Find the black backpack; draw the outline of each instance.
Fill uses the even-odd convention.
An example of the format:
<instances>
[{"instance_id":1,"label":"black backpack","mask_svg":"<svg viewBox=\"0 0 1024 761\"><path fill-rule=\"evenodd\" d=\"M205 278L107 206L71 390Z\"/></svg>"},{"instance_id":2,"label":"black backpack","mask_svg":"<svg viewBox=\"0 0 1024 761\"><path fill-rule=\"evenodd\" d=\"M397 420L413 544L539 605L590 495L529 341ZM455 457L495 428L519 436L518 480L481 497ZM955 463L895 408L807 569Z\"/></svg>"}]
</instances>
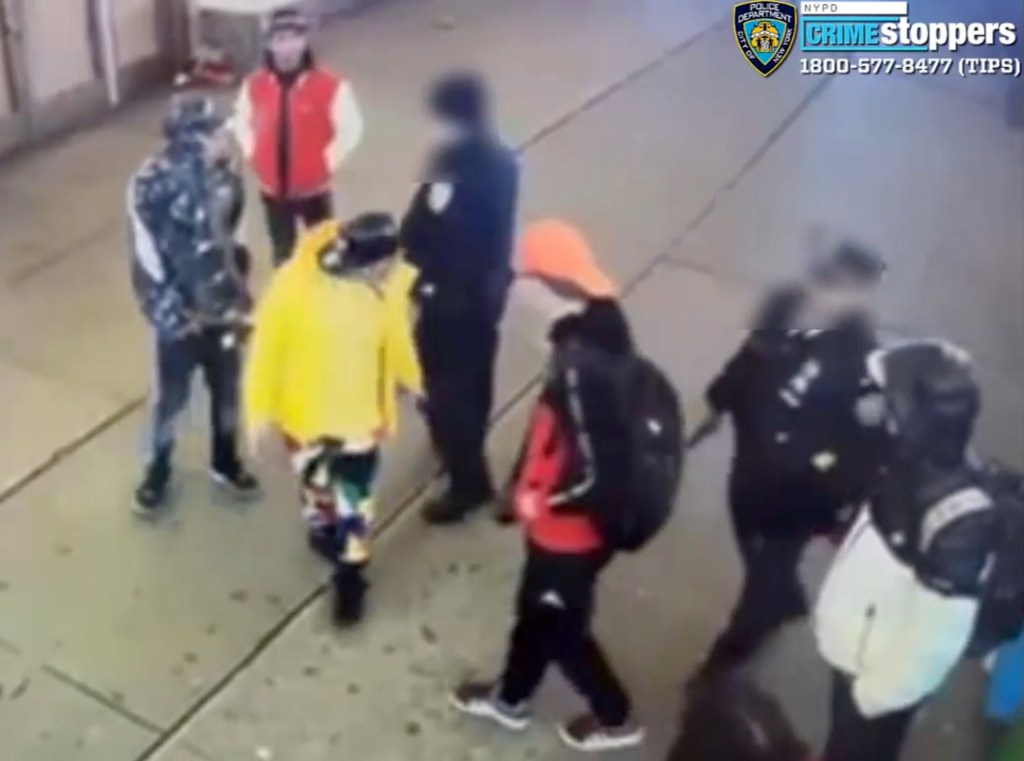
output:
<instances>
[{"instance_id":1,"label":"black backpack","mask_svg":"<svg viewBox=\"0 0 1024 761\"><path fill-rule=\"evenodd\" d=\"M583 371L601 374L611 393L614 410L605 410L617 419L616 430L626 431L625 462L619 470L623 481L615 490L617 498L595 507L594 517L606 541L615 549L636 552L647 544L664 527L671 515L683 473L685 443L685 425L677 393L663 371L647 358L637 354L610 358L599 352L587 351Z\"/></svg>"},{"instance_id":2,"label":"black backpack","mask_svg":"<svg viewBox=\"0 0 1024 761\"><path fill-rule=\"evenodd\" d=\"M980 607L968 655L983 657L1001 645L1016 639L1024 629L1024 480L1020 475L990 464L981 473L981 485L993 500L995 515L994 545L980 592Z\"/></svg>"}]
</instances>

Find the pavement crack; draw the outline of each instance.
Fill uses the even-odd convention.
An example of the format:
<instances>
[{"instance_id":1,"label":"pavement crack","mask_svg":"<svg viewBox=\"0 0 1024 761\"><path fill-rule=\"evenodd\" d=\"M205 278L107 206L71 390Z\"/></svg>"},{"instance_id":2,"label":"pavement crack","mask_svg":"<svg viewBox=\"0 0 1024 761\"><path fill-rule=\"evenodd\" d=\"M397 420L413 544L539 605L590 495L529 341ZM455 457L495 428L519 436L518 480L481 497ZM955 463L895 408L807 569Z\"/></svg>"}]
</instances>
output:
<instances>
[{"instance_id":1,"label":"pavement crack","mask_svg":"<svg viewBox=\"0 0 1024 761\"><path fill-rule=\"evenodd\" d=\"M126 403L109 415L67 444L57 449L42 463L0 492L0 505L19 493L83 447L141 407L145 402L146 394Z\"/></svg>"},{"instance_id":2,"label":"pavement crack","mask_svg":"<svg viewBox=\"0 0 1024 761\"><path fill-rule=\"evenodd\" d=\"M685 51L705 37L709 32L723 25L722 20L718 20L696 34L668 48L659 55L621 77L585 99L575 107L540 129L521 143L517 149L521 152L525 152L568 125L578 117L588 112L618 92L669 62L673 58Z\"/></svg>"},{"instance_id":3,"label":"pavement crack","mask_svg":"<svg viewBox=\"0 0 1024 761\"><path fill-rule=\"evenodd\" d=\"M48 664L42 664L43 671L66 686L94 701L99 703L111 711L133 724L155 735L159 735L163 732L163 728L129 709L124 704L122 696L113 697L98 690L57 668Z\"/></svg>"}]
</instances>

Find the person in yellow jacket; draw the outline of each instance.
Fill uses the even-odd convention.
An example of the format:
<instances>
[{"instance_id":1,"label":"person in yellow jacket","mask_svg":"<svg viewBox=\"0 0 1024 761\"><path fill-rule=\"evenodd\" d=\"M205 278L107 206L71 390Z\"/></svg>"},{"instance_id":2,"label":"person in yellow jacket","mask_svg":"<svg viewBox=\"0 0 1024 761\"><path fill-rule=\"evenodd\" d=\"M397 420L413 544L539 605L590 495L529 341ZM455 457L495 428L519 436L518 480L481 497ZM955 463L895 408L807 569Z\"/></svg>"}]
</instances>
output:
<instances>
[{"instance_id":1,"label":"person in yellow jacket","mask_svg":"<svg viewBox=\"0 0 1024 761\"><path fill-rule=\"evenodd\" d=\"M369 559L369 538L373 517L373 491L381 444L396 431L399 393L422 394L422 377L413 339L413 322L410 295L417 272L399 256L396 222L386 213L366 213L343 225L328 221L309 231L299 243L294 256L276 272L256 312L248 360L243 379L243 408L252 446L257 451L282 435L302 482L306 515L311 524L311 545L334 561L335 617L339 624L353 624L362 618L366 585L364 569Z\"/></svg>"}]
</instances>

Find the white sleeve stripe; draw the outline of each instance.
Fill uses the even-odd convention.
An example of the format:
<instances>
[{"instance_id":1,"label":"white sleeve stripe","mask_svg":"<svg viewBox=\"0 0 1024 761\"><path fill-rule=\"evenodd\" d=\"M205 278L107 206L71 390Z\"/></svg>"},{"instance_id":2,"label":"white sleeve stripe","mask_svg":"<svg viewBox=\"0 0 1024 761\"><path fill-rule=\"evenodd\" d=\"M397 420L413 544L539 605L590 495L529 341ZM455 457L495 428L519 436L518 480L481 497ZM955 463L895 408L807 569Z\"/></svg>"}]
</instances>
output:
<instances>
[{"instance_id":1,"label":"white sleeve stripe","mask_svg":"<svg viewBox=\"0 0 1024 761\"><path fill-rule=\"evenodd\" d=\"M361 141L365 126L361 110L350 83L342 82L338 87L331 105L331 119L335 131L334 138L327 149L327 161L332 170L337 168L355 149Z\"/></svg>"},{"instance_id":2,"label":"white sleeve stripe","mask_svg":"<svg viewBox=\"0 0 1024 761\"><path fill-rule=\"evenodd\" d=\"M249 160L255 152L255 136L252 123L253 113L249 83L244 82L236 100L234 111L230 119L230 128L244 156Z\"/></svg>"},{"instance_id":3,"label":"white sleeve stripe","mask_svg":"<svg viewBox=\"0 0 1024 761\"><path fill-rule=\"evenodd\" d=\"M586 493L594 486L597 477L593 447L586 425L586 421L583 407L579 393L579 379L578 370L571 368L566 371L567 396L569 409L574 421L577 431L577 444L584 461L585 477L579 484L558 494L550 496L549 503L553 505L563 504Z\"/></svg>"},{"instance_id":4,"label":"white sleeve stripe","mask_svg":"<svg viewBox=\"0 0 1024 761\"><path fill-rule=\"evenodd\" d=\"M163 283L166 276L162 261L153 235L138 213L136 201L136 180L134 179L129 183L127 195L127 207L132 230L133 245L132 246L135 259L148 276L156 283Z\"/></svg>"}]
</instances>

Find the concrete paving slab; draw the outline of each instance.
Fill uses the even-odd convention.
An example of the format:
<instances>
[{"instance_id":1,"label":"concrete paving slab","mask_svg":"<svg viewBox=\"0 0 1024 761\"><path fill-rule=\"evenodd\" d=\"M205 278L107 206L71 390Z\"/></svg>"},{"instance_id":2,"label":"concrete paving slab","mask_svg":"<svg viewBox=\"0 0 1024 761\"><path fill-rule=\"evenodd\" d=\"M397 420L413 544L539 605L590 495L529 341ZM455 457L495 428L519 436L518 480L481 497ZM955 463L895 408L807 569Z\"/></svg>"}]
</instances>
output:
<instances>
[{"instance_id":1,"label":"concrete paving slab","mask_svg":"<svg viewBox=\"0 0 1024 761\"><path fill-rule=\"evenodd\" d=\"M0 430L7 432L0 440L0 494L4 493L71 443L88 433L118 410L119 405L115 400L56 381L0 358L0 397L6 400L0 408Z\"/></svg>"},{"instance_id":2,"label":"concrete paving slab","mask_svg":"<svg viewBox=\"0 0 1024 761\"><path fill-rule=\"evenodd\" d=\"M608 266L623 283L638 274L654 255L663 252L701 215L767 141L801 109L816 83L783 70L769 81L752 75L747 64L737 55L730 28L718 22L681 50L536 146L530 151L524 217L557 214L561 208L586 208L588 231Z\"/></svg>"},{"instance_id":3,"label":"concrete paving slab","mask_svg":"<svg viewBox=\"0 0 1024 761\"><path fill-rule=\"evenodd\" d=\"M730 202L721 204L705 220L682 257L721 275L740 276L762 284L795 270L806 254L805 239L810 225L819 224L835 236L852 236L878 248L891 262L885 306L888 318L897 325L921 326L923 305L934 282L955 283L967 304L976 305L973 323L986 318L995 323L989 339L1000 343L975 350L1018 363L1020 341L998 326L1018 323L1014 305L1020 303L1020 251L1024 249L1024 224L1008 209L1024 206L1024 183L1019 174L1023 138L978 109L957 107L953 96L901 79L852 77L835 81L736 187ZM931 327L943 332L968 309L964 307L954 316L946 313L944 325ZM995 300L981 295L998 280ZM943 309L932 308L926 317L931 323ZM749 224L736 224L738 211L742 209ZM969 329L971 339L987 331ZM892 201L879 202L882 193Z\"/></svg>"},{"instance_id":4,"label":"concrete paving slab","mask_svg":"<svg viewBox=\"0 0 1024 761\"><path fill-rule=\"evenodd\" d=\"M146 390L152 377L152 335L138 309L131 289L128 252L119 236L115 245L109 240L95 242L56 262L46 271L22 283L0 301L0 356L6 355L60 382L100 394L123 403L140 397Z\"/></svg>"},{"instance_id":5,"label":"concrete paving slab","mask_svg":"<svg viewBox=\"0 0 1024 761\"><path fill-rule=\"evenodd\" d=\"M119 249L124 247L124 195L128 179L153 147L154 137L114 127L105 129L88 129L57 142L46 150L21 157L8 163L0 180L2 203L0 207L0 282L16 282L32 276L65 256L81 256L81 248L103 241L110 245L116 239Z\"/></svg>"},{"instance_id":6,"label":"concrete paving slab","mask_svg":"<svg viewBox=\"0 0 1024 761\"><path fill-rule=\"evenodd\" d=\"M133 758L153 741L154 735L149 729L132 722L74 688L30 660L0 648L0 751L5 759L32 761L102 761Z\"/></svg>"}]
</instances>

